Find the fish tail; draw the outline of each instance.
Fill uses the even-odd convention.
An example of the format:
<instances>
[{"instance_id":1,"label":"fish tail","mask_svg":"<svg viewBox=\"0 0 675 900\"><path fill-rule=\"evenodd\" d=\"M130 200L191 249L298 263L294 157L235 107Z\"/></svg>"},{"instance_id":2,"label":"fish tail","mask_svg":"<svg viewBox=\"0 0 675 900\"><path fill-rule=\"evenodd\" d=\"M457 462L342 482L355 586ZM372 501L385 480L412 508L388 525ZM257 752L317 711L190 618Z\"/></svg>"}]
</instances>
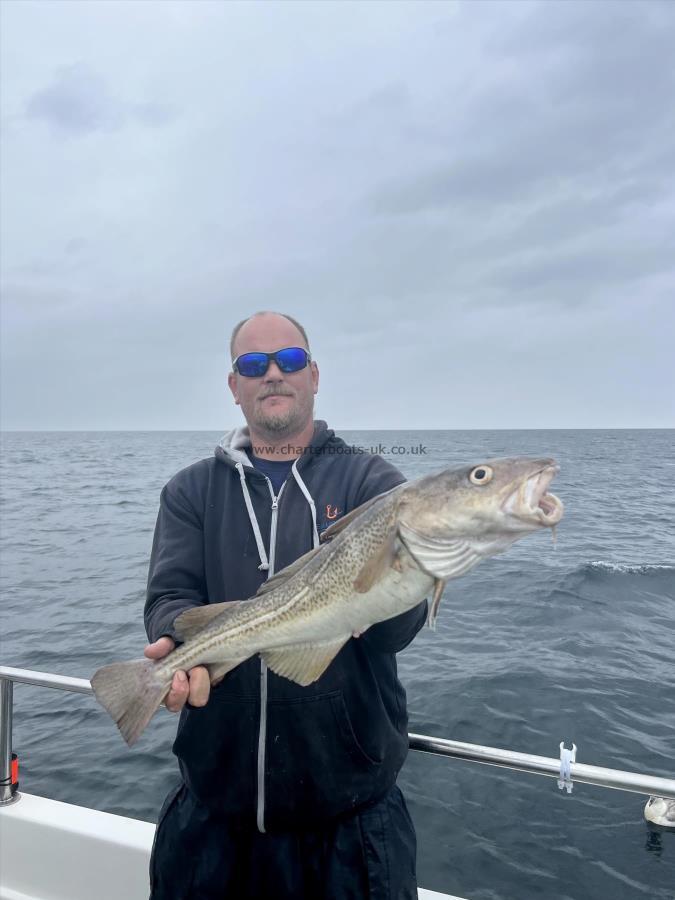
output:
<instances>
[{"instance_id":1,"label":"fish tail","mask_svg":"<svg viewBox=\"0 0 675 900\"><path fill-rule=\"evenodd\" d=\"M97 670L90 681L95 695L100 704L106 709L116 723L122 735L129 746L135 743L168 692L171 682L159 682L155 674L155 663L147 659L109 664Z\"/></svg>"}]
</instances>

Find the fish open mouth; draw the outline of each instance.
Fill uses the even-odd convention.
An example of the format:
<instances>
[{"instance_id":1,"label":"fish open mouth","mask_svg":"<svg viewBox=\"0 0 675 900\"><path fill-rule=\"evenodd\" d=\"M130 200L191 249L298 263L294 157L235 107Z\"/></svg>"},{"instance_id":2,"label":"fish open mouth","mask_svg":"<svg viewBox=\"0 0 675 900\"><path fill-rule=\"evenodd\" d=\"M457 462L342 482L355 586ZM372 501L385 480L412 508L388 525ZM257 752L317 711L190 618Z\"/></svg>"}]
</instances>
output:
<instances>
[{"instance_id":1,"label":"fish open mouth","mask_svg":"<svg viewBox=\"0 0 675 900\"><path fill-rule=\"evenodd\" d=\"M504 511L529 522L551 527L555 525L561 520L563 513L563 504L557 496L547 492L547 488L560 469L555 463L546 466L526 479L517 490L511 493L503 505Z\"/></svg>"}]
</instances>

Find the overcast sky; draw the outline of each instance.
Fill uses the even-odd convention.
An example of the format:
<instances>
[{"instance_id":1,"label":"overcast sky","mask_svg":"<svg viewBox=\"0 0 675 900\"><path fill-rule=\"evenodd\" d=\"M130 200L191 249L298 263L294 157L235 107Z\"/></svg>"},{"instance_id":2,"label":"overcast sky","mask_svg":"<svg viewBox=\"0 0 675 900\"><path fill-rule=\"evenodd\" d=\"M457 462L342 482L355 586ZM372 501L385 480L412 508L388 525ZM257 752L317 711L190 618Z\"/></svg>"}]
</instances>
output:
<instances>
[{"instance_id":1,"label":"overcast sky","mask_svg":"<svg viewBox=\"0 0 675 900\"><path fill-rule=\"evenodd\" d=\"M287 311L305 323L322 377L316 413L337 428L672 427L675 423L675 2L661 2L273 3L161 2L63 3L2 3L1 156L2 371L0 413L4 429L224 429L241 421L226 389L229 332L236 321L261 308Z\"/></svg>"}]
</instances>

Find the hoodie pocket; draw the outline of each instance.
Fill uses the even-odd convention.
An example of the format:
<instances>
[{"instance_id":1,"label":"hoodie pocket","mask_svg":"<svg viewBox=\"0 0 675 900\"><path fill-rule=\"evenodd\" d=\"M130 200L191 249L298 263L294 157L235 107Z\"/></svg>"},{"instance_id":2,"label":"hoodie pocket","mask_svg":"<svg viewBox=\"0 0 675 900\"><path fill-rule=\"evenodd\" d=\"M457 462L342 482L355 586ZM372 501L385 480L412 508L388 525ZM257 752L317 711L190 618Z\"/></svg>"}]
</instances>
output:
<instances>
[{"instance_id":1,"label":"hoodie pocket","mask_svg":"<svg viewBox=\"0 0 675 900\"><path fill-rule=\"evenodd\" d=\"M279 828L331 818L360 806L377 796L376 777L380 763L365 752L354 731L342 692L338 690L322 695L282 700L271 700L268 704L266 777L266 824Z\"/></svg>"},{"instance_id":2,"label":"hoodie pocket","mask_svg":"<svg viewBox=\"0 0 675 900\"><path fill-rule=\"evenodd\" d=\"M256 699L229 695L223 688L215 688L206 706L197 708L186 706L183 710L173 750L179 760L182 774L187 786L199 802L225 816L238 815L255 809L256 775L254 749L256 745L259 719L259 703Z\"/></svg>"},{"instance_id":3,"label":"hoodie pocket","mask_svg":"<svg viewBox=\"0 0 675 900\"><path fill-rule=\"evenodd\" d=\"M183 783L181 781L167 796L160 810L153 840L150 857L149 868L149 875L151 894L157 881L156 871L158 859L158 843L158 837L161 828L171 808L176 802L178 795L183 787Z\"/></svg>"}]
</instances>

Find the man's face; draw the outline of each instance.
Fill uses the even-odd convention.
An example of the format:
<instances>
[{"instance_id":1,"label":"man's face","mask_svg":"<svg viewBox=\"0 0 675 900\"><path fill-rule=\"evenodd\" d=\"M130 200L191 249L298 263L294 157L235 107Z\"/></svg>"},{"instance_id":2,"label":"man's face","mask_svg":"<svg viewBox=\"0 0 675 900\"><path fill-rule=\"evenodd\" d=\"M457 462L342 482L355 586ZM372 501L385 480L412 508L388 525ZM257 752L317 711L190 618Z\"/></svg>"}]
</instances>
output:
<instances>
[{"instance_id":1,"label":"man's face","mask_svg":"<svg viewBox=\"0 0 675 900\"><path fill-rule=\"evenodd\" d=\"M228 382L236 404L240 405L247 422L255 431L277 438L297 434L313 420L313 398L318 389L319 375L317 365L313 362L298 372L285 374L272 359L265 375L256 378L245 377L236 372L229 373ZM243 325L236 337L234 348L234 357L253 351L273 352L288 347L307 347L298 329L290 321L279 315L266 314L253 317Z\"/></svg>"}]
</instances>

